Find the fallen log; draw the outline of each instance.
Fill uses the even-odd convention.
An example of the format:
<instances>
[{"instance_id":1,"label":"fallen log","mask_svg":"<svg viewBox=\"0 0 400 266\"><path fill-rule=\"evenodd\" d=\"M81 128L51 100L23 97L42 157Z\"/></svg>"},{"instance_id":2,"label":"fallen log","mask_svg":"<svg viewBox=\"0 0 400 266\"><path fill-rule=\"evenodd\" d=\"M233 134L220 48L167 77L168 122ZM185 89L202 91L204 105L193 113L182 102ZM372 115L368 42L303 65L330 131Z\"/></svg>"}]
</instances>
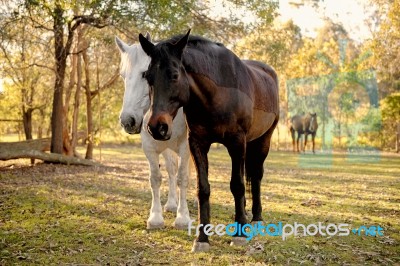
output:
<instances>
[{"instance_id":1,"label":"fallen log","mask_svg":"<svg viewBox=\"0 0 400 266\"><path fill-rule=\"evenodd\" d=\"M90 160L59 154L51 153L44 152L50 150L50 138L45 139L40 139L30 140L18 142L0 142L0 160L6 160L26 158L31 159L39 159L51 163L57 163L71 165L76 165L97 166L101 164Z\"/></svg>"}]
</instances>

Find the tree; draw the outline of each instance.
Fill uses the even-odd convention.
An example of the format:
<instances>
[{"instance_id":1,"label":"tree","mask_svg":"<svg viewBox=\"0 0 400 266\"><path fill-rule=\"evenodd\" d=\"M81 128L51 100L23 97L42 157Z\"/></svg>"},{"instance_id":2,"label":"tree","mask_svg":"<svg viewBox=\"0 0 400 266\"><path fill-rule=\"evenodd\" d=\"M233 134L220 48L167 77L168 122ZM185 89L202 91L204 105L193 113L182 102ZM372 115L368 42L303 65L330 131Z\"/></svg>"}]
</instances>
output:
<instances>
[{"instance_id":1,"label":"tree","mask_svg":"<svg viewBox=\"0 0 400 266\"><path fill-rule=\"evenodd\" d=\"M21 19L18 23L6 23L2 19L1 26L3 30L0 36L1 40L0 44L1 58L2 58L0 66L7 84L7 94L11 94L15 93L19 99L20 104L14 103L19 106L22 119L25 136L26 139L32 139L33 128L32 115L35 110L44 110L48 97L38 98L39 95L45 95L41 89L43 83L46 82L46 77L52 68L46 67L43 61L46 57L38 56L43 44L47 41L39 39L37 35L33 33L35 29L25 19Z\"/></svg>"},{"instance_id":2,"label":"tree","mask_svg":"<svg viewBox=\"0 0 400 266\"><path fill-rule=\"evenodd\" d=\"M376 68L380 82L379 83L380 94L382 110L382 132L381 136L383 141L383 148L392 149L396 144L398 152L399 143L395 141L398 137L400 128L399 123L400 119L399 114L400 99L399 95L400 87L400 19L399 15L400 11L400 0L372 0L371 2L376 5L377 13L375 14L378 25L378 30L374 32L373 39L367 46L373 51L373 56L369 63Z\"/></svg>"},{"instance_id":3,"label":"tree","mask_svg":"<svg viewBox=\"0 0 400 266\"><path fill-rule=\"evenodd\" d=\"M1 32L18 47L22 43L16 41L11 33L13 25L19 28L27 26L37 36L38 42L45 45L38 46L36 54L43 55L45 69L47 74L53 75L51 114L51 152L58 153L76 154L74 148L77 138L77 130L83 126L82 120L87 121L87 158L91 158L96 127L96 119L93 115L93 108L97 108L93 101L101 92L112 87L118 76L117 63L115 55L102 64L104 54L111 55L114 48L113 38L116 33L125 35L131 40L136 40L138 32L148 30L152 32L157 38L163 38L175 33L181 33L189 27L195 26L195 32L208 36L218 36L218 41L225 32L233 32L222 39L237 38L238 34L245 31L245 25L239 21L240 15L231 15L227 17L213 17L209 15L207 3L194 0L183 3L179 1L115 0L94 1L54 0L49 1L39 0L14 0L12 1L3 1L3 12L0 18L2 25L9 25ZM236 4L242 5L267 18L271 5L254 0ZM81 103L81 97L86 97L86 117L81 115L80 108L84 108ZM42 82L44 69L38 69L39 82ZM28 64L26 72L33 73L32 64ZM40 101L36 90L31 94ZM44 117L46 112L40 109L40 116ZM113 117L116 121L117 114L113 109ZM229 4L229 9L234 8L235 4ZM95 50L105 48L100 52ZM54 48L49 50L50 45ZM9 55L10 51L4 53Z\"/></svg>"}]
</instances>

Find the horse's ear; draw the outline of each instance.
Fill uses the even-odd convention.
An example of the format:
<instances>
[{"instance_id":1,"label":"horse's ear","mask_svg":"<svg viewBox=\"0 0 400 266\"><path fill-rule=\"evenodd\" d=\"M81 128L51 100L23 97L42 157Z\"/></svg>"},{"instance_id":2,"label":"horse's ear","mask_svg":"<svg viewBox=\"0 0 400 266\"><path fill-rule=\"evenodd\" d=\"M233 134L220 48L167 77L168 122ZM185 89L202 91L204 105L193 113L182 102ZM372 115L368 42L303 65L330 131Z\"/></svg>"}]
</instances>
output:
<instances>
[{"instance_id":1,"label":"horse's ear","mask_svg":"<svg viewBox=\"0 0 400 266\"><path fill-rule=\"evenodd\" d=\"M116 36L115 37L115 42L117 46L121 53L123 53L127 51L128 45L125 43L120 39Z\"/></svg>"},{"instance_id":2,"label":"horse's ear","mask_svg":"<svg viewBox=\"0 0 400 266\"><path fill-rule=\"evenodd\" d=\"M154 48L154 44L145 37L140 33L139 36L139 41L143 49L147 55L151 56L152 53Z\"/></svg>"},{"instance_id":3,"label":"horse's ear","mask_svg":"<svg viewBox=\"0 0 400 266\"><path fill-rule=\"evenodd\" d=\"M145 37L149 42L153 41L151 40L151 36L149 32L147 30Z\"/></svg>"},{"instance_id":4,"label":"horse's ear","mask_svg":"<svg viewBox=\"0 0 400 266\"><path fill-rule=\"evenodd\" d=\"M179 56L181 56L185 47L186 47L191 30L192 29L189 29L185 36L182 37L178 42L174 44L174 49L175 47L176 51L178 51Z\"/></svg>"}]
</instances>

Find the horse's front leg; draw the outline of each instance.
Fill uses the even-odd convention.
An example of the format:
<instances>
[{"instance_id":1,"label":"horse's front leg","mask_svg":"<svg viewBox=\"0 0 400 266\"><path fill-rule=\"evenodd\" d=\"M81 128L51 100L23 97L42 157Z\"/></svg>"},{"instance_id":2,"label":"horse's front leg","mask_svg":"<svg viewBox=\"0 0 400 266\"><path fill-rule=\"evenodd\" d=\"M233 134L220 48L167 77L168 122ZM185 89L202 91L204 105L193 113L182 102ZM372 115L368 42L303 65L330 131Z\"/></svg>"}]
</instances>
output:
<instances>
[{"instance_id":1,"label":"horse's front leg","mask_svg":"<svg viewBox=\"0 0 400 266\"><path fill-rule=\"evenodd\" d=\"M147 229L155 229L164 227L164 221L162 213L162 208L160 198L160 189L162 176L159 167L159 154L154 152L147 151L147 153L145 149L145 153L149 163L150 171L150 180L152 195L152 202L151 206L150 215L147 221Z\"/></svg>"},{"instance_id":2,"label":"horse's front leg","mask_svg":"<svg viewBox=\"0 0 400 266\"><path fill-rule=\"evenodd\" d=\"M307 143L308 139L308 134L306 133L305 132L304 137L305 137L303 151L305 153Z\"/></svg>"},{"instance_id":3,"label":"horse's front leg","mask_svg":"<svg viewBox=\"0 0 400 266\"><path fill-rule=\"evenodd\" d=\"M299 145L300 140L301 136L301 135L299 132L297 135L297 152L300 152Z\"/></svg>"},{"instance_id":4,"label":"horse's front leg","mask_svg":"<svg viewBox=\"0 0 400 266\"><path fill-rule=\"evenodd\" d=\"M208 161L207 154L212 143L206 141L204 138L193 136L193 132L189 136L189 145L190 149L197 171L197 185L198 207L199 226L200 226L199 234L195 240L192 248L192 252L204 252L208 251L210 247L208 237L204 231L204 227L210 223L210 206L209 202L210 192L210 185L208 181Z\"/></svg>"},{"instance_id":5,"label":"horse's front leg","mask_svg":"<svg viewBox=\"0 0 400 266\"><path fill-rule=\"evenodd\" d=\"M179 200L176 219L175 218L174 224L175 228L180 229L187 229L190 221L190 217L188 208L187 203L187 193L189 178L189 165L190 155L188 143L186 139L180 144L179 151L179 163L177 181L178 186L179 190Z\"/></svg>"},{"instance_id":6,"label":"horse's front leg","mask_svg":"<svg viewBox=\"0 0 400 266\"><path fill-rule=\"evenodd\" d=\"M176 213L177 209L177 186L176 188L177 182L177 155L172 150L168 149L166 149L162 154L165 160L166 164L166 169L168 173L169 178L168 180L169 184L168 197L166 204L164 206L164 211Z\"/></svg>"},{"instance_id":7,"label":"horse's front leg","mask_svg":"<svg viewBox=\"0 0 400 266\"><path fill-rule=\"evenodd\" d=\"M234 197L235 205L235 222L242 225L247 224L247 219L245 213L245 194L244 171L244 167L246 151L246 137L244 133L240 133L229 138L225 145L227 147L230 157L231 157L232 167L230 186L231 191ZM231 245L243 245L247 243L245 236L242 231L237 233L232 240Z\"/></svg>"}]
</instances>

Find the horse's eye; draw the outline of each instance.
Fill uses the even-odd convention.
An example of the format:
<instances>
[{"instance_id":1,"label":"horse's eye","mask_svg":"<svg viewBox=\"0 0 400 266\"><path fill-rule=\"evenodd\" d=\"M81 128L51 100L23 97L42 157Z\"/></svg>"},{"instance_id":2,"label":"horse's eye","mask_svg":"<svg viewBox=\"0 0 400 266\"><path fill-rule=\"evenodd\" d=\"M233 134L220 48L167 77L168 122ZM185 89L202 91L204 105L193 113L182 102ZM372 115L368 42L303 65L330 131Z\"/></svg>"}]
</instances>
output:
<instances>
[{"instance_id":1,"label":"horse's eye","mask_svg":"<svg viewBox=\"0 0 400 266\"><path fill-rule=\"evenodd\" d=\"M173 73L171 77L172 80L174 81L178 80L179 76L179 74L177 73Z\"/></svg>"}]
</instances>

